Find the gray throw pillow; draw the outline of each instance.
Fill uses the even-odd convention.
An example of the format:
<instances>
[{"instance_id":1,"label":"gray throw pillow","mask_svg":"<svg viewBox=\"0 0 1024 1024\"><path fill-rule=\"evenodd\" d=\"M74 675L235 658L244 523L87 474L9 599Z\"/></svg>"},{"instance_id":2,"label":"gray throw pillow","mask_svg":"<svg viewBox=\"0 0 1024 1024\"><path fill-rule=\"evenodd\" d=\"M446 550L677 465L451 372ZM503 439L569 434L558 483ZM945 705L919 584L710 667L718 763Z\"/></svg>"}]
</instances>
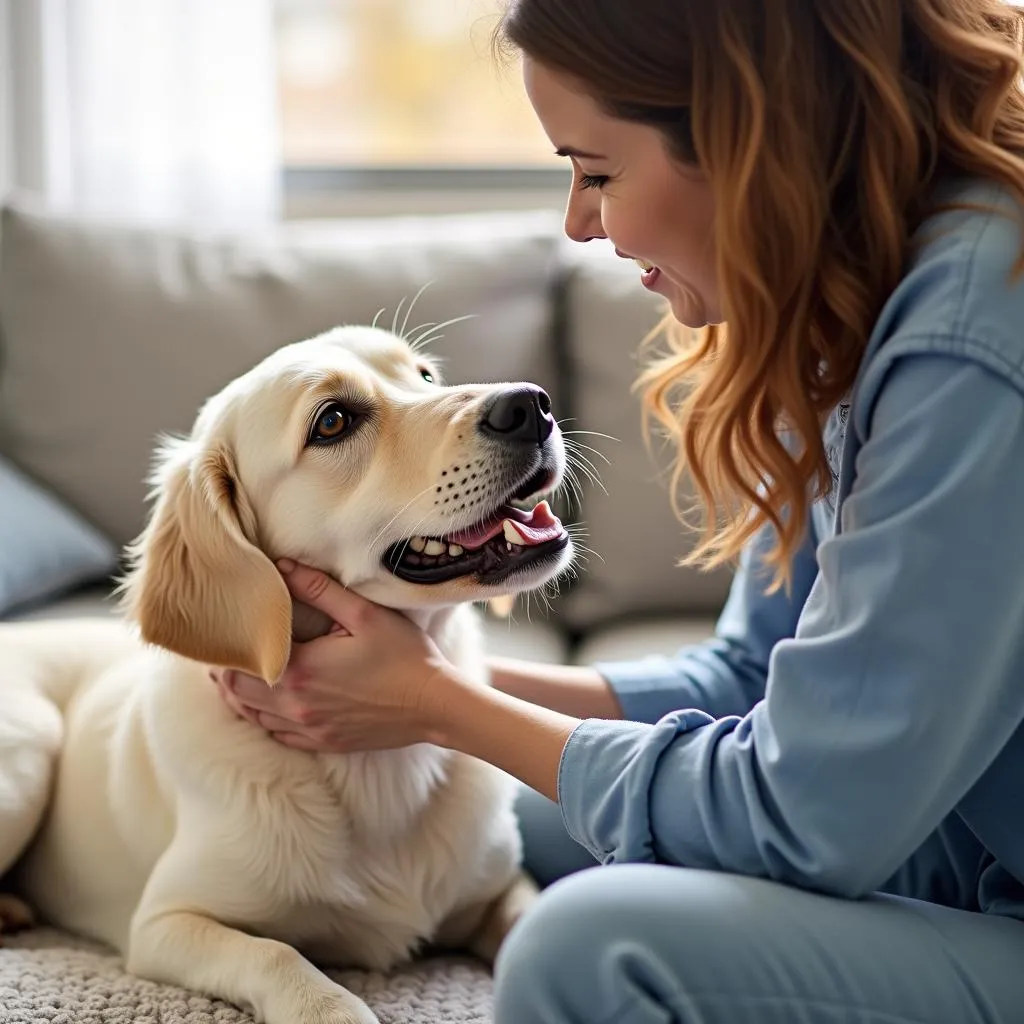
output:
<instances>
[{"instance_id":1,"label":"gray throw pillow","mask_svg":"<svg viewBox=\"0 0 1024 1024\"><path fill-rule=\"evenodd\" d=\"M0 618L15 609L45 602L79 585L109 576L116 567L118 555L115 545L74 511L0 456Z\"/></svg>"}]
</instances>

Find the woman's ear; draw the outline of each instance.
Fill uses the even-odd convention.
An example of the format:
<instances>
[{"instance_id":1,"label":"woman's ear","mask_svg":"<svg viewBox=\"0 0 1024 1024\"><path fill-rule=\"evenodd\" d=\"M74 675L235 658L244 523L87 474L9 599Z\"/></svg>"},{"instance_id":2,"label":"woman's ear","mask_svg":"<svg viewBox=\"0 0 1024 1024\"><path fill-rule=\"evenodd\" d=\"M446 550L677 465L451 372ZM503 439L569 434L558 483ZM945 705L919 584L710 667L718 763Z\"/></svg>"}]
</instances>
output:
<instances>
[{"instance_id":1,"label":"woman's ear","mask_svg":"<svg viewBox=\"0 0 1024 1024\"><path fill-rule=\"evenodd\" d=\"M156 475L156 502L146 529L129 550L130 568L121 584L122 600L128 617L137 622L144 640L196 661L239 669L273 684L280 679L288 663L292 637L292 601L286 585L270 559L248 538L254 535L254 516L238 486L230 454L221 448L200 450L190 442L173 442L161 451Z\"/></svg>"}]
</instances>

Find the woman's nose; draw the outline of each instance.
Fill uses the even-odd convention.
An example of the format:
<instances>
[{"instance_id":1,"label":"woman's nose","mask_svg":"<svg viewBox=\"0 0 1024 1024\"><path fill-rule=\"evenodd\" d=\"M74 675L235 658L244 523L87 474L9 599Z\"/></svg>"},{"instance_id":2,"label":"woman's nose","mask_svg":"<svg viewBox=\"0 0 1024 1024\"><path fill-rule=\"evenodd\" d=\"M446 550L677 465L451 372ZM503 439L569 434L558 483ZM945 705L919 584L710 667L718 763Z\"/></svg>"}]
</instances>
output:
<instances>
[{"instance_id":1,"label":"woman's nose","mask_svg":"<svg viewBox=\"0 0 1024 1024\"><path fill-rule=\"evenodd\" d=\"M574 185L571 190L567 205L564 223L565 234L574 241L585 242L595 238L606 238L601 221L601 205L600 194L595 190L587 190L583 192Z\"/></svg>"}]
</instances>

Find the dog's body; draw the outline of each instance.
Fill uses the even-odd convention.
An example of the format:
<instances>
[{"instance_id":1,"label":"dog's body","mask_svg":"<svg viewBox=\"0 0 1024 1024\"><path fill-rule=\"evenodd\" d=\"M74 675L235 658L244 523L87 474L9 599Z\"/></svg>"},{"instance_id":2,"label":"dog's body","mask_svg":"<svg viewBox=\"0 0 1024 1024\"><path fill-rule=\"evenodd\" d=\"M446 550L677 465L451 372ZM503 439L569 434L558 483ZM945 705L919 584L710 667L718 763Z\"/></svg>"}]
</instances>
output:
<instances>
[{"instance_id":1,"label":"dog's body","mask_svg":"<svg viewBox=\"0 0 1024 1024\"><path fill-rule=\"evenodd\" d=\"M270 559L287 555L318 565L373 599L402 610L420 625L468 680L487 685L480 624L467 599L518 588L500 562L529 567L535 554L546 579L565 556L540 558L554 531L543 515L519 513L538 550L519 549L471 525L472 513L444 509L442 483L455 459L486 475L474 428L488 399L487 389L438 389L444 436L461 445L454 453L436 449L422 479L406 479L379 509L367 510L360 528L329 522L366 500L360 489L381 492L377 463L393 442L384 422L388 388L379 384L375 452L361 467L342 466L344 494L331 493L338 465L324 478L323 454L285 448L281 464L239 439L258 432L276 381L331 372L335 392L339 381L407 373L372 368L375 346L400 364L394 341L343 335L308 343L296 365L280 358L206 407L187 446L168 449L157 480L157 504L125 586L130 620L26 623L0 627L0 796L10 796L0 815L0 871L19 857L18 889L50 921L108 942L121 951L131 972L213 994L247 1007L268 1023L367 1024L376 1019L366 1006L311 965L388 968L426 945L468 949L489 959L533 892L519 871L520 841L513 813L513 780L480 761L429 744L367 754L323 755L291 750L232 714L207 676L207 662L243 668L274 682L284 671L292 639L324 633L326 624L292 604ZM411 537L430 519L433 535L477 539L458 555L413 557L396 538ZM462 559L470 567L487 562L491 574L455 575ZM315 421L333 439L337 409ZM496 497L514 492L512 476L493 485ZM304 526L299 497L315 504ZM521 585L540 582L532 569ZM382 570L382 553L396 564Z\"/></svg>"}]
</instances>

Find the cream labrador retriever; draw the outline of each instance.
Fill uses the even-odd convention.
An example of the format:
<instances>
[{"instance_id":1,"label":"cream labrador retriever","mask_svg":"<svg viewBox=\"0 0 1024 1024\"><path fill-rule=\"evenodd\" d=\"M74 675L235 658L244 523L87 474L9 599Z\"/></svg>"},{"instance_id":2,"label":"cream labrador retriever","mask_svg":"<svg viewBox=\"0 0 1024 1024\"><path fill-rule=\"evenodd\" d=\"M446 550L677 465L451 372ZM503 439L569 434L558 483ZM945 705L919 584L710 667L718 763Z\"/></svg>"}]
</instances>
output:
<instances>
[{"instance_id":1,"label":"cream labrador retriever","mask_svg":"<svg viewBox=\"0 0 1024 1024\"><path fill-rule=\"evenodd\" d=\"M328 627L309 607L294 605L272 561L285 556L323 568L356 592L414 618L467 676L487 685L480 630L471 602L538 586L565 568L573 555L570 537L543 500L525 512L520 505L560 485L565 467L564 444L545 393L531 384L444 387L434 363L390 332L373 328L341 328L273 354L203 405L190 437L165 444L157 458L152 516L134 549L122 592L131 628L114 621L42 622L0 626L0 872L22 854L16 875L20 890L47 920L113 944L135 974L201 991L245 1007L267 1024L368 1024L377 1018L363 1002L312 965L389 968L424 945L471 950L489 959L534 892L522 875L511 779L482 762L428 745L370 754L326 756L288 750L230 713L207 678L207 664L234 666L275 682L285 670L293 637L310 638Z\"/></svg>"}]
</instances>

